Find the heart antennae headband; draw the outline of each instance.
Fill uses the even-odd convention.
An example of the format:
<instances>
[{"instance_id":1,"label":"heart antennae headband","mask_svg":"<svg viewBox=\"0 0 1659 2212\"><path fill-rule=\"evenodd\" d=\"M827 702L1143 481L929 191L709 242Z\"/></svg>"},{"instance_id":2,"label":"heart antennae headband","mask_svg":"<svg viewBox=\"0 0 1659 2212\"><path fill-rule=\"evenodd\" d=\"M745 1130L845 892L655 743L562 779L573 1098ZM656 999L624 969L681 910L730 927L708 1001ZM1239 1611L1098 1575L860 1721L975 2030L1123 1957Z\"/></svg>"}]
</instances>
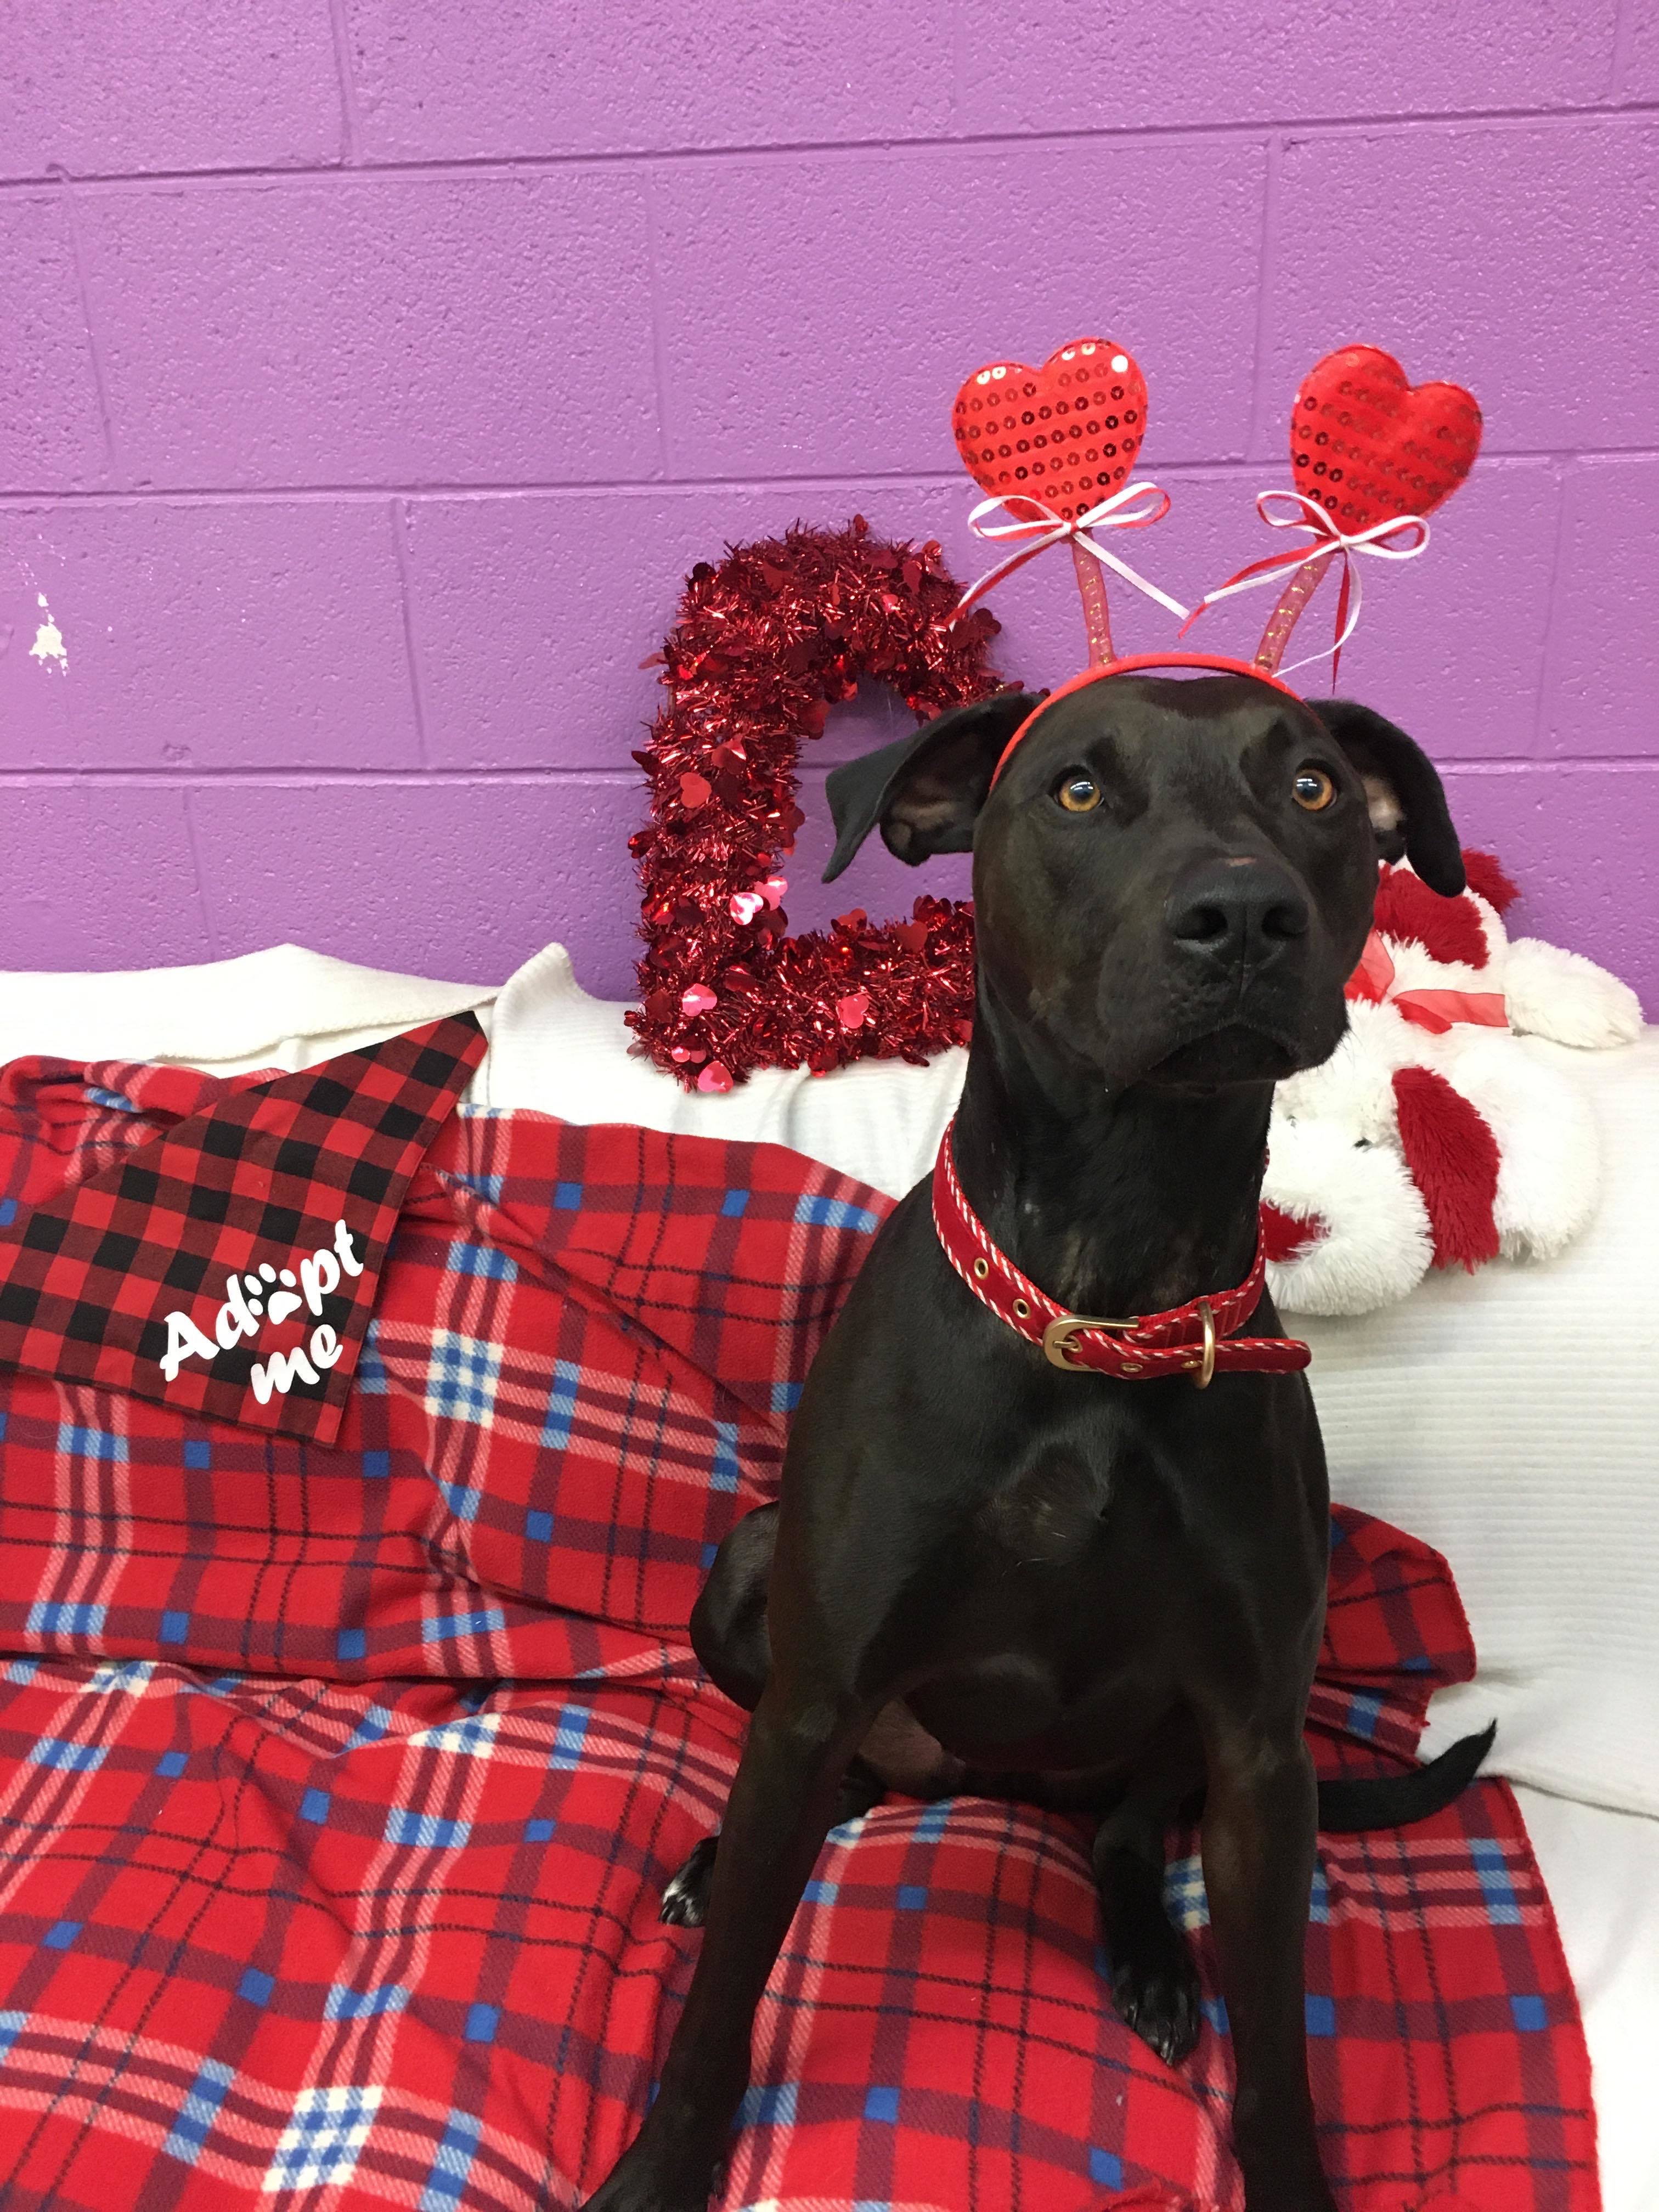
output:
<instances>
[{"instance_id":1,"label":"heart antennae headband","mask_svg":"<svg viewBox=\"0 0 1659 2212\"><path fill-rule=\"evenodd\" d=\"M1294 490L1265 490L1256 496L1257 511L1270 527L1307 532L1310 541L1249 564L1205 597L1182 629L1218 601L1280 577L1284 583L1254 658L1267 672L1279 670L1293 627L1331 565L1341 562L1332 646L1291 665L1298 667L1329 654L1334 684L1343 647L1358 623L1363 592L1358 556L1399 562L1426 550L1430 533L1425 517L1465 480L1479 452L1482 430L1481 411L1468 391L1445 381L1410 387L1399 362L1376 348L1357 345L1340 349L1319 361L1299 386L1291 410L1290 446Z\"/></svg>"},{"instance_id":2,"label":"heart antennae headband","mask_svg":"<svg viewBox=\"0 0 1659 2212\"><path fill-rule=\"evenodd\" d=\"M1308 540L1249 563L1207 594L1191 612L1099 541L1094 532L1146 527L1166 515L1171 502L1158 485L1131 475L1147 418L1146 380L1131 355L1114 341L1097 337L1075 340L1035 370L1014 362L988 363L964 381L953 405L953 434L965 466L988 495L969 516L975 534L1017 547L967 590L955 611L958 620L998 582L1054 544L1070 542L1084 606L1091 676L1127 670L1113 648L1103 569L1109 568L1182 619L1182 635L1213 605L1279 580L1282 586L1251 664L1177 653L1168 665L1218 667L1276 680L1292 629L1331 565L1341 563L1332 645L1290 665L1330 657L1334 680L1362 607L1361 559L1411 560L1427 548L1427 515L1466 479L1480 446L1481 413L1469 392L1445 382L1409 387L1399 362L1374 347L1347 346L1322 358L1299 386L1291 416L1291 490L1263 490L1256 509L1269 527L1305 533Z\"/></svg>"},{"instance_id":3,"label":"heart antennae headband","mask_svg":"<svg viewBox=\"0 0 1659 2212\"><path fill-rule=\"evenodd\" d=\"M1148 528L1169 513L1170 496L1151 480L1133 481L1133 469L1146 432L1146 380L1132 356L1114 340L1093 337L1077 339L1052 354L1039 369L1003 360L985 365L963 381L951 413L954 437L965 467L988 495L971 511L969 527L988 541L1016 540L1018 548L970 586L955 610L958 620L997 583L1053 544L1070 542L1083 607L1091 665L1103 668L1115 660L1103 568L1109 568L1179 617L1190 619L1188 610L1099 541L1094 532ZM1000 512L1008 519L994 524L988 518Z\"/></svg>"}]
</instances>

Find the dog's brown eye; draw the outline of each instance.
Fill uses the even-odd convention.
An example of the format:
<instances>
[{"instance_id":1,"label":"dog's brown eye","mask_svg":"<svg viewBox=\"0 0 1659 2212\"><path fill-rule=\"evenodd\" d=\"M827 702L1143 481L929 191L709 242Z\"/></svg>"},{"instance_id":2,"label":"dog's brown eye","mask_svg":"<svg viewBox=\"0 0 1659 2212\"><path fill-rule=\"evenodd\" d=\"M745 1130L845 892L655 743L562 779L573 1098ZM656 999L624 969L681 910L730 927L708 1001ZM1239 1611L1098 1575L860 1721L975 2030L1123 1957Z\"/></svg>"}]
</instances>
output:
<instances>
[{"instance_id":1,"label":"dog's brown eye","mask_svg":"<svg viewBox=\"0 0 1659 2212\"><path fill-rule=\"evenodd\" d=\"M1321 768L1305 764L1297 771L1293 782L1293 795L1298 805L1310 811L1321 811L1329 805L1336 794L1336 787L1331 776Z\"/></svg>"},{"instance_id":2,"label":"dog's brown eye","mask_svg":"<svg viewBox=\"0 0 1659 2212\"><path fill-rule=\"evenodd\" d=\"M1101 792L1091 776L1081 771L1070 774L1059 787L1056 795L1060 805L1066 811L1076 813L1090 811L1100 804Z\"/></svg>"}]
</instances>

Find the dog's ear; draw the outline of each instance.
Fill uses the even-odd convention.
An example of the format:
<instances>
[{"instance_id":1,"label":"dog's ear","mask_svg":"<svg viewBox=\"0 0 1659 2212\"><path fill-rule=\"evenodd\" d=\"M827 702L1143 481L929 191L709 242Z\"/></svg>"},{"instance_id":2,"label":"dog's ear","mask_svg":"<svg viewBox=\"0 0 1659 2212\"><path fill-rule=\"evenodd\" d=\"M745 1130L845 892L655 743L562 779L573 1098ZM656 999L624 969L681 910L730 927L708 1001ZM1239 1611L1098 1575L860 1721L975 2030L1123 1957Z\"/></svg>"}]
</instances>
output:
<instances>
[{"instance_id":1,"label":"dog's ear","mask_svg":"<svg viewBox=\"0 0 1659 2212\"><path fill-rule=\"evenodd\" d=\"M1440 778L1431 761L1412 738L1376 712L1354 702L1311 699L1307 704L1334 738L1363 781L1380 857L1394 861L1407 856L1417 874L1436 891L1450 897L1463 892L1466 881L1460 846Z\"/></svg>"},{"instance_id":2,"label":"dog's ear","mask_svg":"<svg viewBox=\"0 0 1659 2212\"><path fill-rule=\"evenodd\" d=\"M884 842L896 857L914 866L938 853L970 849L976 816L985 800L997 763L1015 731L1048 695L1004 691L939 715L912 735L831 770L825 787L838 841L822 880L831 881L843 872L872 828L879 823Z\"/></svg>"}]
</instances>

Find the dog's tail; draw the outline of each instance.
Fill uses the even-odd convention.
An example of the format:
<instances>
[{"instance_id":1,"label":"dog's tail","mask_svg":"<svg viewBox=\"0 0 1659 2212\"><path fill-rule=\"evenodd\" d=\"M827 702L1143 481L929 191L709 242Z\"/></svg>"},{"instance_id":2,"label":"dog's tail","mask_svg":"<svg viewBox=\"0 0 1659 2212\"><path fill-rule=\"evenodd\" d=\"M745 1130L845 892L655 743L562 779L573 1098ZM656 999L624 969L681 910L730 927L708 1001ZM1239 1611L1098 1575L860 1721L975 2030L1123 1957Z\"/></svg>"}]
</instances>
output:
<instances>
[{"instance_id":1,"label":"dog's tail","mask_svg":"<svg viewBox=\"0 0 1659 2212\"><path fill-rule=\"evenodd\" d=\"M1408 1825L1426 1818L1454 1802L1474 1777L1496 1737L1496 1722L1480 1733L1462 1738L1435 1759L1403 1776L1322 1780L1318 1786L1318 1826L1327 1832L1351 1832Z\"/></svg>"}]
</instances>

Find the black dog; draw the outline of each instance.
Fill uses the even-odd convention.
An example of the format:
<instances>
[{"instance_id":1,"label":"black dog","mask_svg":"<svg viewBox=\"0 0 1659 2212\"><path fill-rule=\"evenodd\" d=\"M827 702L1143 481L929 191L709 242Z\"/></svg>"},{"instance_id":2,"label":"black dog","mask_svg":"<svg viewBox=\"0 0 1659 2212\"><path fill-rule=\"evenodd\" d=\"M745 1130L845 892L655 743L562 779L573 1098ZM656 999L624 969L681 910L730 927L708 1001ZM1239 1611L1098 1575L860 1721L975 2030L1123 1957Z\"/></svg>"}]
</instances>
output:
<instances>
[{"instance_id":1,"label":"black dog","mask_svg":"<svg viewBox=\"0 0 1659 2212\"><path fill-rule=\"evenodd\" d=\"M654 2106L589 2212L702 2212L747 2079L755 2008L829 1826L894 1788L926 1797L971 1790L1089 1812L1115 1999L1125 2020L1172 2064L1193 2048L1200 2015L1195 1969L1162 1902L1165 1825L1201 1797L1203 1872L1237 2067L1233 2129L1250 2212L1329 2212L1304 2063L1303 1953L1316 1828L1419 1817L1457 1794L1490 1741L1473 1738L1401 1784L1347 1783L1320 1800L1302 1731L1326 1602L1328 1486L1313 1402L1299 1373L1228 1372L1133 1382L1064 1370L980 1302L945 1259L924 1182L890 1217L811 1370L789 1439L780 1504L749 1515L724 1544L692 1623L698 1656L753 1719L723 1826L670 1887L665 1917L708 1924ZM838 873L873 825L905 860L972 846L978 956L976 1025L952 1145L960 1187L996 1244L1041 1289L1082 1316L1147 1315L1245 1281L1252 1263L1273 1083L1328 1056L1346 1028L1344 990L1370 927L1379 839L1401 836L1418 873L1447 895L1463 888L1462 859L1437 775L1409 737L1361 707L1310 706L1245 676L1179 681L1127 674L1056 698L992 780L1003 748L1040 699L1006 694L955 712L830 778ZM1253 1337L1282 1336L1265 1294L1249 1322Z\"/></svg>"}]
</instances>

